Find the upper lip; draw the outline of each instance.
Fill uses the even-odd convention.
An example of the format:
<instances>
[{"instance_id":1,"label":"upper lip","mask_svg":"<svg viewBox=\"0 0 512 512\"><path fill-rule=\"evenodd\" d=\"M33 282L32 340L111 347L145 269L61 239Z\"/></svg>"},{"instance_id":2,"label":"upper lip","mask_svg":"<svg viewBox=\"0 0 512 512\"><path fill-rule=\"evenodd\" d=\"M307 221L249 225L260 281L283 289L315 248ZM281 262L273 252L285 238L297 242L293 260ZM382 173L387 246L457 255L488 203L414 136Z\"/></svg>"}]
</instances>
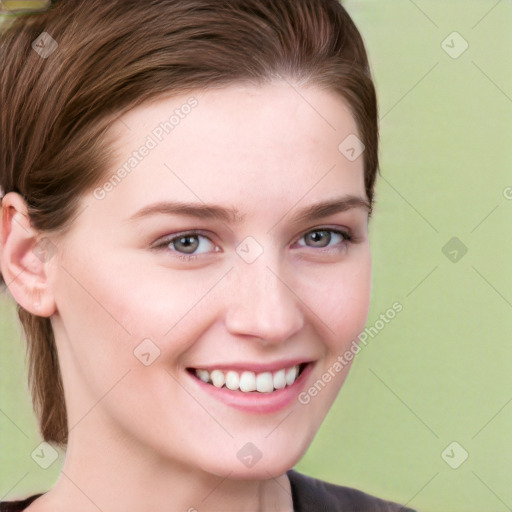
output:
<instances>
[{"instance_id":1,"label":"upper lip","mask_svg":"<svg viewBox=\"0 0 512 512\"><path fill-rule=\"evenodd\" d=\"M265 363L249 362L231 362L217 363L205 365L198 365L188 368L201 369L212 371L216 369L223 370L252 371L255 373L260 373L268 371L274 371L287 368L294 366L313 362L313 359L295 358L293 359L280 360L278 361Z\"/></svg>"}]
</instances>

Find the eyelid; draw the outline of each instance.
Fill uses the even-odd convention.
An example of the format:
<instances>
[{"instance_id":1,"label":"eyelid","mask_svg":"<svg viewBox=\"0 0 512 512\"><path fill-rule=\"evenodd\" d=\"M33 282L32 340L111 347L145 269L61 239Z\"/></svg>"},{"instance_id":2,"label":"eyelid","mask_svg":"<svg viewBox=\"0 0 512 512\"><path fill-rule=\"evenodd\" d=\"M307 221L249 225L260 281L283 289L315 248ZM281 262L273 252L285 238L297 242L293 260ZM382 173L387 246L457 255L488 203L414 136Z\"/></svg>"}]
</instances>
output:
<instances>
[{"instance_id":1,"label":"eyelid","mask_svg":"<svg viewBox=\"0 0 512 512\"><path fill-rule=\"evenodd\" d=\"M212 239L212 235L202 230L196 229L191 229L178 232L163 236L153 243L152 243L150 247L156 249L162 249L168 246L172 242L182 237L191 236L200 236L207 239L214 245L218 248L218 244ZM185 253L177 253L186 256L187 256ZM196 256L192 254L188 256Z\"/></svg>"},{"instance_id":2,"label":"eyelid","mask_svg":"<svg viewBox=\"0 0 512 512\"><path fill-rule=\"evenodd\" d=\"M314 232L325 231L342 235L346 241L351 241L355 238L352 232L349 228L345 228L338 226L328 226L324 226L314 227L303 232L295 239L296 243L302 238L309 234Z\"/></svg>"}]
</instances>

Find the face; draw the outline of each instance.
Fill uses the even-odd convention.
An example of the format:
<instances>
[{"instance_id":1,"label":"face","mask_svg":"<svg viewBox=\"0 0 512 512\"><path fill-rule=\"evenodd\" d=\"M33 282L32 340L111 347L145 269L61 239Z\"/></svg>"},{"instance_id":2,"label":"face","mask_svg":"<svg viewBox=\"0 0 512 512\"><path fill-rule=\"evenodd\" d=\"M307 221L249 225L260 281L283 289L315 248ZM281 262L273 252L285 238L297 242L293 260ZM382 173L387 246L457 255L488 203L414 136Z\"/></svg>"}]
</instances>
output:
<instances>
[{"instance_id":1,"label":"face","mask_svg":"<svg viewBox=\"0 0 512 512\"><path fill-rule=\"evenodd\" d=\"M59 351L71 429L70 440L95 437L116 446L123 443L144 456L235 478L267 478L293 467L307 449L342 385L351 361L344 355L363 328L368 314L371 275L367 200L364 187L363 156L349 159L338 149L341 142L357 133L356 123L342 97L312 86L295 90L285 82L258 87L240 85L155 101L127 112L112 129L116 160L99 186L82 198L81 213L59 244L59 251L51 261L50 277L56 308L52 321Z\"/></svg>"}]
</instances>

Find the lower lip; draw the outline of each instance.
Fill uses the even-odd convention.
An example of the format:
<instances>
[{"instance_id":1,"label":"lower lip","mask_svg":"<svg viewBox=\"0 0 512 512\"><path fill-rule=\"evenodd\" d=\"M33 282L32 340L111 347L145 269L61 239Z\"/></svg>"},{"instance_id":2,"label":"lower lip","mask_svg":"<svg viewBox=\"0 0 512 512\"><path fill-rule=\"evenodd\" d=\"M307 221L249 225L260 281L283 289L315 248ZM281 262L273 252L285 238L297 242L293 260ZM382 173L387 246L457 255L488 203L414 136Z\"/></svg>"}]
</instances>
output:
<instances>
[{"instance_id":1,"label":"lower lip","mask_svg":"<svg viewBox=\"0 0 512 512\"><path fill-rule=\"evenodd\" d=\"M216 399L232 407L246 412L257 413L270 413L278 411L286 407L298 397L314 367L314 363L308 363L293 384L282 389L274 391L270 393L233 391L225 387L218 388L212 384L207 384L187 371L187 373L200 389L209 394Z\"/></svg>"}]
</instances>

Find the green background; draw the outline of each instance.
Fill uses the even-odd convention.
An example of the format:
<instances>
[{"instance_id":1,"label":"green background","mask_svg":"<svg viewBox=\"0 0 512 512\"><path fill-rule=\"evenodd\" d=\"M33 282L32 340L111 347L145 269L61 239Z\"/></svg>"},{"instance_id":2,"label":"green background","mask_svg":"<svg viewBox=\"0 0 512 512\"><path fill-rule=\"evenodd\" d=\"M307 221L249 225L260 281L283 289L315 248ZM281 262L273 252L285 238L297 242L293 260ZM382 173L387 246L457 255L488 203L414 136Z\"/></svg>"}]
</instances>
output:
<instances>
[{"instance_id":1,"label":"green background","mask_svg":"<svg viewBox=\"0 0 512 512\"><path fill-rule=\"evenodd\" d=\"M379 95L381 126L381 175L378 180L375 213L370 225L374 266L372 304L368 327L397 300L404 310L380 331L357 356L350 375L313 444L296 468L307 474L392 499L425 512L499 512L512 509L512 345L512 234L512 187L512 133L512 2L505 0L355 0L343 2L365 38ZM56 480L63 457L45 471L30 458L40 440L32 413L24 371L24 345L13 302L6 293L0 295L0 498L11 499L48 489ZM459 461L463 449L469 456L456 470L449 466ZM469 46L465 52L454 58L466 41ZM453 442L459 445L443 452Z\"/></svg>"}]
</instances>

